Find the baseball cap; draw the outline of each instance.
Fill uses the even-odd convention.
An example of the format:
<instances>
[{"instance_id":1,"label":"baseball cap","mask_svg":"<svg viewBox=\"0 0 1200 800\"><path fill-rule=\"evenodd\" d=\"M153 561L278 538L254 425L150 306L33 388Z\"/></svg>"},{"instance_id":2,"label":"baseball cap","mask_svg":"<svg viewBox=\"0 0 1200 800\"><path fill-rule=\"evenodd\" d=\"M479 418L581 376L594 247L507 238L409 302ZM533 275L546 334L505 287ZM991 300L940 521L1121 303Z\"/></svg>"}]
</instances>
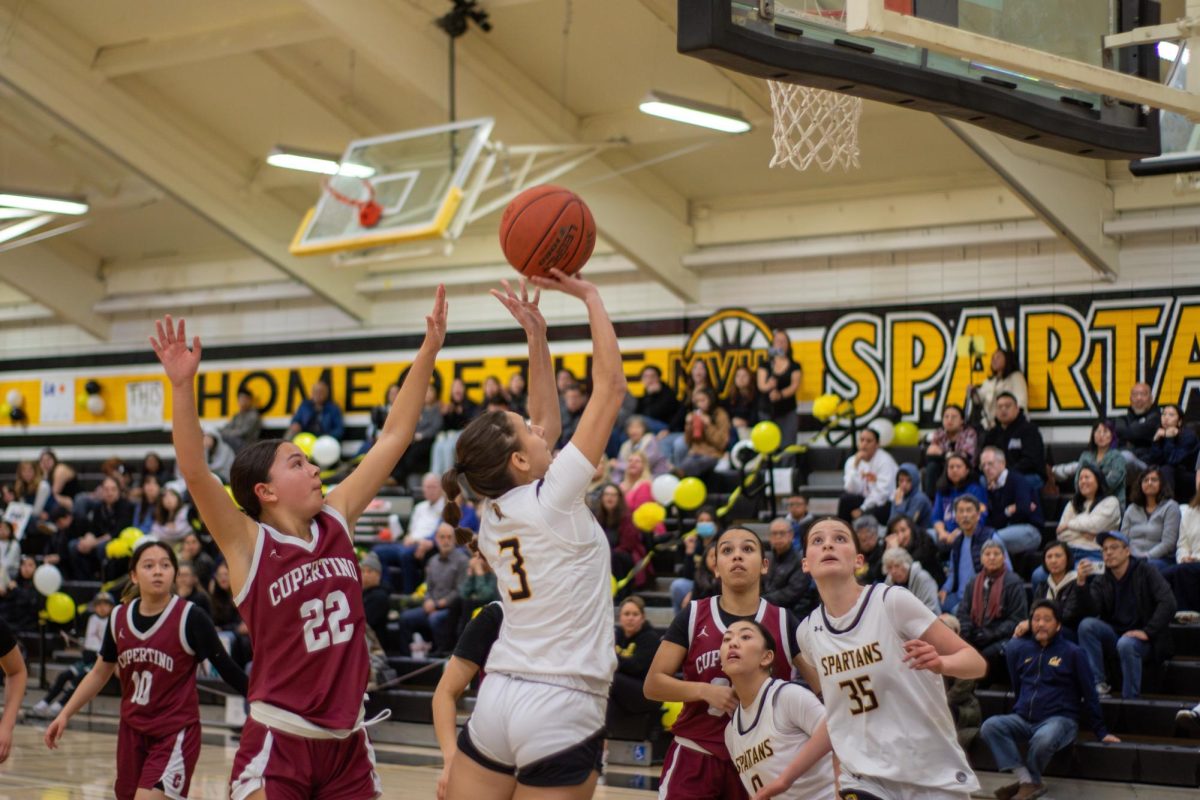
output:
<instances>
[{"instance_id":1,"label":"baseball cap","mask_svg":"<svg viewBox=\"0 0 1200 800\"><path fill-rule=\"evenodd\" d=\"M93 598L91 602L93 606L99 603L104 602L113 605L117 605L114 597L109 591L99 591Z\"/></svg>"},{"instance_id":2,"label":"baseball cap","mask_svg":"<svg viewBox=\"0 0 1200 800\"><path fill-rule=\"evenodd\" d=\"M1101 547L1109 539L1116 539L1123 543L1126 547L1130 547L1130 540L1124 535L1119 532L1113 531L1100 533L1096 540Z\"/></svg>"}]
</instances>

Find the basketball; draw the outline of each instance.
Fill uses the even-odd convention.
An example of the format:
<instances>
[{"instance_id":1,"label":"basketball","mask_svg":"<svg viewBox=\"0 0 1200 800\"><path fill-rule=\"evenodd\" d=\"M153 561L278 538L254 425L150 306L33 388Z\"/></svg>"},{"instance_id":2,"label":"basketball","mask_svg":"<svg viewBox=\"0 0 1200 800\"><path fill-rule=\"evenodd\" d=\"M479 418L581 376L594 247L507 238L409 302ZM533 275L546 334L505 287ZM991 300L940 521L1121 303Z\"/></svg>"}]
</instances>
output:
<instances>
[{"instance_id":1,"label":"basketball","mask_svg":"<svg viewBox=\"0 0 1200 800\"><path fill-rule=\"evenodd\" d=\"M591 256L595 244L596 230L591 212L579 196L561 186L543 185L528 189L512 200L504 211L499 230L500 245L508 262L525 277L546 276L550 269L556 268L567 274L577 273Z\"/></svg>"}]
</instances>

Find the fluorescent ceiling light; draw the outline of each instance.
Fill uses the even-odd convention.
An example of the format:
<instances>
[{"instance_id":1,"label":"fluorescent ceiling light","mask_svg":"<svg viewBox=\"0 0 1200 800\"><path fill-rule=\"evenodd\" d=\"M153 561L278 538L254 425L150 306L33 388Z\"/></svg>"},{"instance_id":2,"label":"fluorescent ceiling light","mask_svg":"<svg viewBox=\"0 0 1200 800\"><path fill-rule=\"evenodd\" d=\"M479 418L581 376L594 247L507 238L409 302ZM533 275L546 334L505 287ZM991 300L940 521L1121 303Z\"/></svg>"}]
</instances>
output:
<instances>
[{"instance_id":1,"label":"fluorescent ceiling light","mask_svg":"<svg viewBox=\"0 0 1200 800\"><path fill-rule=\"evenodd\" d=\"M28 209L12 208L4 207L0 207L0 220L26 218L35 216L38 212Z\"/></svg>"},{"instance_id":2,"label":"fluorescent ceiling light","mask_svg":"<svg viewBox=\"0 0 1200 800\"><path fill-rule=\"evenodd\" d=\"M87 213L89 207L87 203L74 200L46 196L8 193L0 193L0 206L4 206L49 213L71 215L81 215Z\"/></svg>"},{"instance_id":3,"label":"fluorescent ceiling light","mask_svg":"<svg viewBox=\"0 0 1200 800\"><path fill-rule=\"evenodd\" d=\"M11 224L6 227L0 228L0 243L7 242L24 235L43 226L53 220L54 216L50 214L45 214L33 218Z\"/></svg>"},{"instance_id":4,"label":"fluorescent ceiling light","mask_svg":"<svg viewBox=\"0 0 1200 800\"><path fill-rule=\"evenodd\" d=\"M370 178L375 174L375 170L368 166L351 163L340 163L334 155L317 153L276 146L267 157L267 163L276 167L328 175L339 175L357 178Z\"/></svg>"},{"instance_id":5,"label":"fluorescent ceiling light","mask_svg":"<svg viewBox=\"0 0 1200 800\"><path fill-rule=\"evenodd\" d=\"M683 98L676 97L659 92L652 92L638 107L643 113L683 123L728 133L741 133L751 130L751 125L737 111Z\"/></svg>"}]
</instances>

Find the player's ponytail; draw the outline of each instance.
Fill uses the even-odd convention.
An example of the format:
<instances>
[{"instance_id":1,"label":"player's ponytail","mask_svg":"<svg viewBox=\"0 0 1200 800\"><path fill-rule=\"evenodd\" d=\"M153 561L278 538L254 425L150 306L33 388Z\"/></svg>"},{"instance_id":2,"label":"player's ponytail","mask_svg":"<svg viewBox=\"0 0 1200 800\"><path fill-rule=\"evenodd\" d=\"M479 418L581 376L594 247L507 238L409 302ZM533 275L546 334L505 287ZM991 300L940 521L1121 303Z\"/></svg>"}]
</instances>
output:
<instances>
[{"instance_id":1,"label":"player's ponytail","mask_svg":"<svg viewBox=\"0 0 1200 800\"><path fill-rule=\"evenodd\" d=\"M442 514L444 522L453 527L457 545L463 547L467 547L473 552L477 552L476 535L473 530L459 525L462 517L461 509L456 501L462 491L459 474L457 468L453 467L442 475L442 489L445 496L445 502Z\"/></svg>"}]
</instances>

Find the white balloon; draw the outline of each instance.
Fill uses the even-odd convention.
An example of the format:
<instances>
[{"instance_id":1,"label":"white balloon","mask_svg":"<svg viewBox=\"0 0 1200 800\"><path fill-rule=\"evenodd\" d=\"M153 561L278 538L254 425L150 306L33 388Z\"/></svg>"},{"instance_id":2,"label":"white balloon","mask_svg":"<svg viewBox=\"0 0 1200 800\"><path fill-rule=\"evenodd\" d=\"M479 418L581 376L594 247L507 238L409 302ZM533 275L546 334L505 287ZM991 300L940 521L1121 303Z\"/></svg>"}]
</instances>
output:
<instances>
[{"instance_id":1,"label":"white balloon","mask_svg":"<svg viewBox=\"0 0 1200 800\"><path fill-rule=\"evenodd\" d=\"M341 444L332 436L325 435L317 438L312 448L312 458L318 465L324 468L331 466L336 463L341 457Z\"/></svg>"},{"instance_id":2,"label":"white balloon","mask_svg":"<svg viewBox=\"0 0 1200 800\"><path fill-rule=\"evenodd\" d=\"M24 399L19 389L13 388L8 391L6 395L6 402L13 408L21 408L23 405Z\"/></svg>"},{"instance_id":3,"label":"white balloon","mask_svg":"<svg viewBox=\"0 0 1200 800\"><path fill-rule=\"evenodd\" d=\"M890 420L883 418L876 418L867 426L878 435L880 446L887 447L892 443L894 436L894 425Z\"/></svg>"},{"instance_id":4,"label":"white balloon","mask_svg":"<svg viewBox=\"0 0 1200 800\"><path fill-rule=\"evenodd\" d=\"M55 565L49 564L43 564L35 570L33 578L34 585L38 592L45 596L48 596L58 592L62 585L63 579L60 571Z\"/></svg>"},{"instance_id":5,"label":"white balloon","mask_svg":"<svg viewBox=\"0 0 1200 800\"><path fill-rule=\"evenodd\" d=\"M679 478L671 474L663 474L655 478L652 483L652 495L654 500L665 507L670 506L673 502L676 489L680 482Z\"/></svg>"},{"instance_id":6,"label":"white balloon","mask_svg":"<svg viewBox=\"0 0 1200 800\"><path fill-rule=\"evenodd\" d=\"M86 400L86 408L91 414L97 416L102 414L105 409L105 403L104 398L97 394L93 394L88 396Z\"/></svg>"}]
</instances>

